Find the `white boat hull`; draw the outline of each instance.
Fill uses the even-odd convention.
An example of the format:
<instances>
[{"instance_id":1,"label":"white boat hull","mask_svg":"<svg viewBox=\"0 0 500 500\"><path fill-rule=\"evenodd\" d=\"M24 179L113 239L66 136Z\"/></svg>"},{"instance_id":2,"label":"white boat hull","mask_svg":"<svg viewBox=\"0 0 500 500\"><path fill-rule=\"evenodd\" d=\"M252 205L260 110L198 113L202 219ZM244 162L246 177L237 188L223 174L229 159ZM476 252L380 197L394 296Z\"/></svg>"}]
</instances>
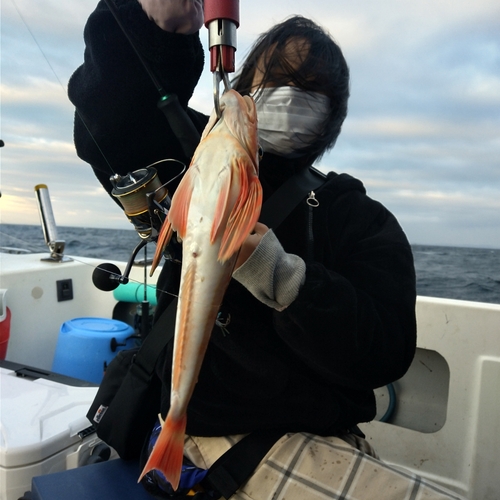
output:
<instances>
[{"instance_id":1,"label":"white boat hull","mask_svg":"<svg viewBox=\"0 0 500 500\"><path fill-rule=\"evenodd\" d=\"M424 297L419 297L417 302L418 350L412 367L406 376L395 384L398 403L391 423L373 422L360 426L383 460L407 468L420 475L440 483L472 500L498 500L500 496L500 475L498 471L500 440L500 305Z\"/></svg>"}]
</instances>

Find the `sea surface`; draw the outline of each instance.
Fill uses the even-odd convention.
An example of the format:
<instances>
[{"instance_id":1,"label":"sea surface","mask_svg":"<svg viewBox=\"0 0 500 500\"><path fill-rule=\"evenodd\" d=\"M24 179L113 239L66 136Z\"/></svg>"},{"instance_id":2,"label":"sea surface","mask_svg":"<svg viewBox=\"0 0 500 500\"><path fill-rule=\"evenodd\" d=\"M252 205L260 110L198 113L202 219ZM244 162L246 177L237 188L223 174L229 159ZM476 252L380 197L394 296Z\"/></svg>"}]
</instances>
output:
<instances>
[{"instance_id":1,"label":"sea surface","mask_svg":"<svg viewBox=\"0 0 500 500\"><path fill-rule=\"evenodd\" d=\"M412 245L417 277L417 293L420 295L500 304L500 249L494 249ZM134 229L126 230L65 227L58 227L58 238L66 242L65 255L83 256L109 260L127 261L131 253L140 240ZM31 225L0 224L0 247L10 247L21 248L34 252L47 252L41 226ZM155 248L149 244L148 257L152 256ZM145 258L141 250L137 259Z\"/></svg>"}]
</instances>

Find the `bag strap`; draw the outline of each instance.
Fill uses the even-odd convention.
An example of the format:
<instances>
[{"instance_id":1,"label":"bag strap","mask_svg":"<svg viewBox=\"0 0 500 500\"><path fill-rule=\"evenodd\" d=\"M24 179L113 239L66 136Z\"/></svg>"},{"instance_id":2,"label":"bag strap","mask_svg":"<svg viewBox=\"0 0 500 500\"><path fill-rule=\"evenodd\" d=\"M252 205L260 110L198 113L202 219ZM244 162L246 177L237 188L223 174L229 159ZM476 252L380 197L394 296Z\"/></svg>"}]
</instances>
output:
<instances>
[{"instance_id":1,"label":"bag strap","mask_svg":"<svg viewBox=\"0 0 500 500\"><path fill-rule=\"evenodd\" d=\"M275 429L273 430L265 430L255 431L245 437L226 452L211 466L201 484L206 490L214 490L228 500L251 475L257 467L260 462L280 437L282 437L286 432L282 430Z\"/></svg>"},{"instance_id":2,"label":"bag strap","mask_svg":"<svg viewBox=\"0 0 500 500\"><path fill-rule=\"evenodd\" d=\"M285 219L304 197L309 192L320 187L326 181L326 175L311 166L300 170L279 187L263 205L259 220L269 227L274 229Z\"/></svg>"},{"instance_id":3,"label":"bag strap","mask_svg":"<svg viewBox=\"0 0 500 500\"><path fill-rule=\"evenodd\" d=\"M167 344L174 336L174 330L177 305L177 297L174 298L155 323L139 349L134 361L134 365L142 370L150 378L155 368L156 362L160 353Z\"/></svg>"}]
</instances>

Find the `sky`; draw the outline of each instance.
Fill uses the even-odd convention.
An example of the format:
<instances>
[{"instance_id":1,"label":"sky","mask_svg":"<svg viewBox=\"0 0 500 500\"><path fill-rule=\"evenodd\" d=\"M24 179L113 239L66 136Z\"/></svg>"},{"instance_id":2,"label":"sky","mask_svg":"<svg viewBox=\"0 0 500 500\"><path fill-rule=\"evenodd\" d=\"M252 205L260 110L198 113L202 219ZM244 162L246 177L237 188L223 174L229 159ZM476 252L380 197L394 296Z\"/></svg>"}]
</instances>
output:
<instances>
[{"instance_id":1,"label":"sky","mask_svg":"<svg viewBox=\"0 0 500 500\"><path fill-rule=\"evenodd\" d=\"M348 115L336 146L315 165L323 171L346 172L362 180L370 197L382 202L398 219L412 244L500 248L500 2L496 0L302 0L240 0L240 20L236 66L242 62L256 36L294 13L311 18L331 33L342 49L351 70L351 95ZM91 168L76 156L72 135L74 110L66 95L67 80L83 60L83 29L87 18L98 2L93 0L1 0L1 138L6 144L0 151L0 219L1 223L40 224L33 186L42 183L48 186L57 225L61 226L131 229L130 223L94 177ZM189 105L208 114L212 107L212 78L207 67ZM207 51L207 30L202 27L201 38Z\"/></svg>"}]
</instances>

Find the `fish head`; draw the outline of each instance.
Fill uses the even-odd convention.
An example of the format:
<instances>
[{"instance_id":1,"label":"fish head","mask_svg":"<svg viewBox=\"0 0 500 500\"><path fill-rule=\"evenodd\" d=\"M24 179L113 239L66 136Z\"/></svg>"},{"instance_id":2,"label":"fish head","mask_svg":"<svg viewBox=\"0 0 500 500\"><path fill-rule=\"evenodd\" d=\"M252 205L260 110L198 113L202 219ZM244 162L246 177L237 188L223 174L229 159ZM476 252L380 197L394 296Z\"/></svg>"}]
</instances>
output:
<instances>
[{"instance_id":1,"label":"fish head","mask_svg":"<svg viewBox=\"0 0 500 500\"><path fill-rule=\"evenodd\" d=\"M220 99L220 105L221 117L219 118L214 110L202 135L202 140L210 134L215 132L220 128L224 128L225 132L229 132L241 145L251 159L257 173L260 155L259 150L257 123L257 113L255 104L253 98L249 96L243 96L236 91L232 89L223 94Z\"/></svg>"}]
</instances>

